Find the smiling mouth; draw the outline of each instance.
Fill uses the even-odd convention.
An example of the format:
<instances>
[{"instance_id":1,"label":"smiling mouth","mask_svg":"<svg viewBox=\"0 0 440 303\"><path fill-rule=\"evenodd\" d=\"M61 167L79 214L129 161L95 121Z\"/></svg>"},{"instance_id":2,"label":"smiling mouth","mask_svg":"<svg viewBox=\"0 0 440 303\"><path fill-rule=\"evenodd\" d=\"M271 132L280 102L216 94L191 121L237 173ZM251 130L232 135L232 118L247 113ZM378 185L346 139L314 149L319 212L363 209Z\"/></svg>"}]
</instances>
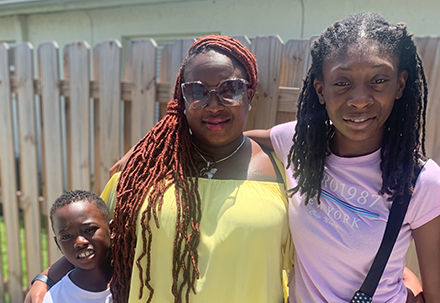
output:
<instances>
[{"instance_id":1,"label":"smiling mouth","mask_svg":"<svg viewBox=\"0 0 440 303\"><path fill-rule=\"evenodd\" d=\"M357 123L361 123L367 121L371 119L374 119L372 118L360 118L358 119L343 119L346 121Z\"/></svg>"},{"instance_id":2,"label":"smiling mouth","mask_svg":"<svg viewBox=\"0 0 440 303\"><path fill-rule=\"evenodd\" d=\"M223 120L211 119L213 120L204 121L204 123L207 127L209 129L213 131L220 130L224 128L226 124L231 120L227 119Z\"/></svg>"},{"instance_id":3,"label":"smiling mouth","mask_svg":"<svg viewBox=\"0 0 440 303\"><path fill-rule=\"evenodd\" d=\"M94 255L95 251L93 250L88 250L82 253L78 256L78 259L84 259L88 258L93 255Z\"/></svg>"}]
</instances>

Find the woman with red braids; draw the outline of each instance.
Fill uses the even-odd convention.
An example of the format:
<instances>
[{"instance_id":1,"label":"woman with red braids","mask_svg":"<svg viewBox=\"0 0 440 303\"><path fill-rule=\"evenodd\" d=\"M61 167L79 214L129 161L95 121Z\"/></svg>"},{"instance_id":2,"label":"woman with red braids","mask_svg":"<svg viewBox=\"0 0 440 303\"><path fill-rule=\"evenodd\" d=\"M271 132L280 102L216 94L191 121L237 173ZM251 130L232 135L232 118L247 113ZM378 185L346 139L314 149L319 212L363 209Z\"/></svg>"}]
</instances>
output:
<instances>
[{"instance_id":1,"label":"woman with red braids","mask_svg":"<svg viewBox=\"0 0 440 303\"><path fill-rule=\"evenodd\" d=\"M110 209L114 208L113 241L112 253L114 274L111 286L114 302L241 302L263 303L284 302L282 269L290 267L291 242L287 218L287 202L281 175L273 158L254 141L244 136L243 132L257 85L257 67L255 58L239 41L223 36L207 36L194 43L182 65L175 84L173 100L168 103L166 115L135 147L123 171L113 176L102 194Z\"/></svg>"}]
</instances>

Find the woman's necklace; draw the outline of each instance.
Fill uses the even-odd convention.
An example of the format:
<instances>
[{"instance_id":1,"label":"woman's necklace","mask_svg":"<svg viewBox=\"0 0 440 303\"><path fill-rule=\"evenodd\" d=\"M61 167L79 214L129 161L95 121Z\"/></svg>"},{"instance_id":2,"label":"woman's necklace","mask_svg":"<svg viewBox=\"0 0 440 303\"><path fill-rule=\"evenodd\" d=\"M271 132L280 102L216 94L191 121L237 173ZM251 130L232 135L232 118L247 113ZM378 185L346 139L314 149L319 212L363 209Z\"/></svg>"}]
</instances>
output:
<instances>
[{"instance_id":1,"label":"woman's necklace","mask_svg":"<svg viewBox=\"0 0 440 303\"><path fill-rule=\"evenodd\" d=\"M239 146L230 154L223 158L213 162L208 161L201 153L196 147L197 152L200 156L205 162L206 163L206 167L202 168L200 171L200 177L204 176L208 178L209 179L211 179L218 170L219 169L215 168L210 169L211 165L219 163L224 161L228 159L238 152L239 149L244 145L246 136L245 138L244 134L241 142Z\"/></svg>"}]
</instances>

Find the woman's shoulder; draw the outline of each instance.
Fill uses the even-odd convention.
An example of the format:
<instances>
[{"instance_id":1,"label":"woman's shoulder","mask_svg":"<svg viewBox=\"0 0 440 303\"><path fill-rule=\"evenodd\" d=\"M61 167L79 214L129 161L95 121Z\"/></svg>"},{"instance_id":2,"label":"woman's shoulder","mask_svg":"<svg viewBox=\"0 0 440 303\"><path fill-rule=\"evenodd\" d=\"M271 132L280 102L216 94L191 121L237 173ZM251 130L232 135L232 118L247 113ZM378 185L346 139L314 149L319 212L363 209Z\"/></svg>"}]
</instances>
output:
<instances>
[{"instance_id":1,"label":"woman's shoulder","mask_svg":"<svg viewBox=\"0 0 440 303\"><path fill-rule=\"evenodd\" d=\"M273 151L267 148L260 145L254 140L250 139L252 146L252 155L251 160L249 164L248 175L248 180L261 181L277 182L282 183L283 181L280 172L280 165L282 168L282 165L276 157Z\"/></svg>"}]
</instances>

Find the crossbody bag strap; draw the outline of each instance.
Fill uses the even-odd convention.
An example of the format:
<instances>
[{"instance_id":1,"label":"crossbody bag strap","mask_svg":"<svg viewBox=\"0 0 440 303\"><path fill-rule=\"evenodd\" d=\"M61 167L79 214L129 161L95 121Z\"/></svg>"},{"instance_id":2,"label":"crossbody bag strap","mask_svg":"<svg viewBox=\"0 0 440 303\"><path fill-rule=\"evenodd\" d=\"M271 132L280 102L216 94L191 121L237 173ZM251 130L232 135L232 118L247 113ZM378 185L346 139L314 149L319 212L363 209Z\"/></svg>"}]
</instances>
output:
<instances>
[{"instance_id":1,"label":"crossbody bag strap","mask_svg":"<svg viewBox=\"0 0 440 303\"><path fill-rule=\"evenodd\" d=\"M405 188L405 193L402 204L396 203L393 202L388 219L384 235L378 251L371 267L360 289L355 294L350 302L372 302L372 298L376 290L393 248L403 223L404 218L407 211L411 196ZM418 177L426 161L419 160L421 165L415 165L414 170L414 177L412 181L413 188L414 187Z\"/></svg>"}]
</instances>

